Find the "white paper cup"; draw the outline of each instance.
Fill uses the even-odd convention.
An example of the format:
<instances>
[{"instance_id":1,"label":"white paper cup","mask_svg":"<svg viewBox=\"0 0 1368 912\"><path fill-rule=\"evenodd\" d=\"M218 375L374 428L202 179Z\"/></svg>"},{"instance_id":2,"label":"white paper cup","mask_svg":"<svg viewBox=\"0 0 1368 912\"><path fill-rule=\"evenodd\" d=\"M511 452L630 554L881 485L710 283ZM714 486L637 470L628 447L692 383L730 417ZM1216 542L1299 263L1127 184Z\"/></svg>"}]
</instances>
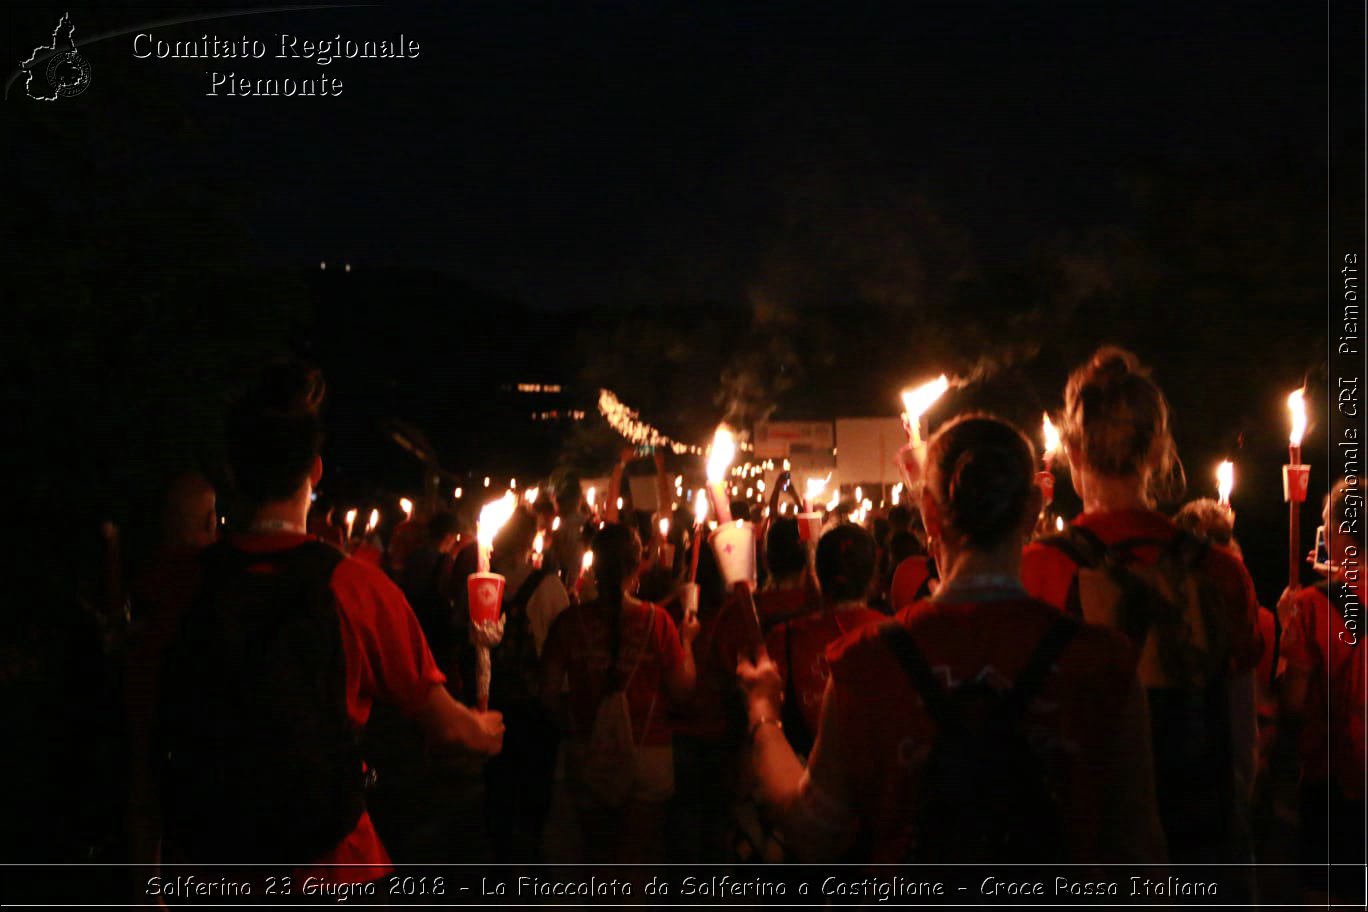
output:
<instances>
[{"instance_id":1,"label":"white paper cup","mask_svg":"<svg viewBox=\"0 0 1368 912\"><path fill-rule=\"evenodd\" d=\"M801 541L814 543L820 538L823 521L822 513L810 512L808 513L798 513L797 518L799 526Z\"/></svg>"},{"instance_id":2,"label":"white paper cup","mask_svg":"<svg viewBox=\"0 0 1368 912\"><path fill-rule=\"evenodd\" d=\"M502 610L502 602L506 581L504 575L485 572L478 572L470 575L467 582L468 588L469 612L472 623L497 623Z\"/></svg>"},{"instance_id":3,"label":"white paper cup","mask_svg":"<svg viewBox=\"0 0 1368 912\"><path fill-rule=\"evenodd\" d=\"M696 616L698 611L700 588L698 583L684 583L680 590L680 602L682 610L682 616L687 619L691 616Z\"/></svg>"},{"instance_id":4,"label":"white paper cup","mask_svg":"<svg viewBox=\"0 0 1368 912\"><path fill-rule=\"evenodd\" d=\"M749 522L737 521L719 525L709 538L727 586L742 582L754 585L756 581L756 563L754 527Z\"/></svg>"}]
</instances>

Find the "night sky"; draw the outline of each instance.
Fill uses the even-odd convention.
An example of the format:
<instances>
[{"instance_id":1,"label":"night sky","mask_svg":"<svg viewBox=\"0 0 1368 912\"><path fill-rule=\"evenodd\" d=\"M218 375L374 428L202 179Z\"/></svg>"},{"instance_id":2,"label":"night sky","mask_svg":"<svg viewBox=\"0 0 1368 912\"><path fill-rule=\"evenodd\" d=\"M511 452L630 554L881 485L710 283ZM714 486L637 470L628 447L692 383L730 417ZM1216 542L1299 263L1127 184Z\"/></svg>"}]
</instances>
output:
<instances>
[{"instance_id":1,"label":"night sky","mask_svg":"<svg viewBox=\"0 0 1368 912\"><path fill-rule=\"evenodd\" d=\"M1290 3L577 3L550 3L452 3L426 8L353 9L262 15L153 30L158 38L269 36L278 31L361 40L404 34L423 45L419 60L393 61L132 61L130 35L88 47L102 103L150 106L196 120L194 140L175 143L159 131L130 132L120 166L223 182L247 205L253 257L293 265L323 259L437 268L534 307L556 308L664 296L688 300L734 300L751 279L798 186L853 174L920 191L967 229L984 256L1014 254L1039 236L1108 222L1122 173L1154 161L1181 164L1261 159L1289 152L1318 162L1324 147L1324 10ZM333 75L345 79L344 96L336 99L201 98L209 67L261 75ZM176 15L178 10L73 10L78 38ZM11 44L26 49L51 28L46 10L13 12ZM120 100L99 83L101 68L117 72Z\"/></svg>"}]
</instances>

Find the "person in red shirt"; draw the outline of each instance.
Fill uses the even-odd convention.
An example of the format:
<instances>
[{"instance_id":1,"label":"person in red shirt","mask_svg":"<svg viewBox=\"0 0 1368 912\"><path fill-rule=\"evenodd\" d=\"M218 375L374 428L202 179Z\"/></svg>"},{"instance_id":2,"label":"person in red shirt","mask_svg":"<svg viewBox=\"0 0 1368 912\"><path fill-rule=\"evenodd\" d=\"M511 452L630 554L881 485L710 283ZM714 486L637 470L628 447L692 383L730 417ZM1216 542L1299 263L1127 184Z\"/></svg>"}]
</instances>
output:
<instances>
[{"instance_id":1,"label":"person in red shirt","mask_svg":"<svg viewBox=\"0 0 1368 912\"><path fill-rule=\"evenodd\" d=\"M673 733L675 792L670 811L669 836L669 861L673 863L717 863L727 860L729 815L738 792L738 745L746 727L735 678L738 657L757 648L760 638L749 603L735 588L727 590L712 547L701 548L697 577L700 590L698 610L699 633L694 643L696 684L689 702L674 705L670 722ZM667 604L678 623L684 622L678 597Z\"/></svg>"},{"instance_id":2,"label":"person in red shirt","mask_svg":"<svg viewBox=\"0 0 1368 912\"><path fill-rule=\"evenodd\" d=\"M867 602L876 567L876 551L873 537L861 527L848 524L829 529L819 540L816 558L822 600L817 610L781 623L768 632L765 649L777 666L785 687L785 731L797 752L807 755L817 728L822 700L830 673L825 652L831 644L861 627L887 620L886 616L869 608Z\"/></svg>"},{"instance_id":3,"label":"person in red shirt","mask_svg":"<svg viewBox=\"0 0 1368 912\"><path fill-rule=\"evenodd\" d=\"M632 594L644 569L642 545L634 529L617 523L607 525L593 540L596 600L568 608L554 620L542 654L542 700L554 718L567 718L566 781L579 814L585 856L592 862L645 862L661 860L667 807L674 790L669 701L684 702L690 697L696 678L692 645L700 629L697 620L689 617L679 628L662 607L639 601ZM635 752L630 767L621 771L630 781L622 804L595 791L586 768L602 759L590 755L594 748L590 740L603 699L619 690L625 694Z\"/></svg>"},{"instance_id":4,"label":"person in red shirt","mask_svg":"<svg viewBox=\"0 0 1368 912\"><path fill-rule=\"evenodd\" d=\"M217 568L228 566L245 575L275 573L305 553L326 554L326 547L305 532L312 491L322 476L320 406L324 389L318 371L296 363L274 365L261 384L235 407L228 423L228 448L237 492L252 508L246 530L214 548L214 560L187 564L177 580L168 584L133 652L129 686L135 777L144 784L165 773L152 762L153 751L166 738L184 740L181 732L167 729L166 708L181 696L160 686L163 654L193 665L186 643L178 638L203 611L201 579L227 580ZM335 615L342 654L341 694L332 695L359 736L377 699L390 702L415 719L434 742L457 745L484 755L500 751L503 727L498 713L476 713L451 699L414 616L402 594L379 569L334 553L326 586ZM252 858L253 862L292 864L295 882L311 876L338 883L371 881L390 872L390 860L363 805L349 831L332 848L310 858ZM178 837L161 829L163 805L155 796L175 798L173 781L162 778L162 787L134 789L147 803L134 809L135 862L154 865L163 860L210 866L223 859L195 857L185 846L203 833L236 832L240 824L206 812ZM270 818L271 808L243 807L243 819ZM234 719L234 723L250 732L251 719ZM358 759L355 774L358 784L365 773ZM252 585L270 587L269 576ZM237 849L251 856L251 843Z\"/></svg>"},{"instance_id":5,"label":"person in red shirt","mask_svg":"<svg viewBox=\"0 0 1368 912\"><path fill-rule=\"evenodd\" d=\"M1254 673L1261 653L1257 632L1258 605L1250 577L1240 558L1221 546L1208 546L1181 531L1154 507L1155 499L1174 499L1181 484L1181 468L1170 431L1168 404L1162 392L1131 352L1103 347L1069 377L1061 433L1073 483L1085 507L1066 536L1032 543L1024 554L1022 578L1029 593L1055 607L1102 624L1139 627L1129 633L1142 659L1137 671L1148 692L1159 804L1172 859L1183 862L1248 862L1248 825L1256 752ZM1181 623L1161 623L1157 613L1132 618L1118 601L1113 612L1097 601L1091 575L1080 574L1079 554L1068 544L1081 538L1108 550L1109 567L1138 572L1164 561L1167 568L1182 560ZM1183 677L1174 676L1172 659L1182 661ZM1202 725L1202 738L1191 735L1193 723Z\"/></svg>"},{"instance_id":6,"label":"person in red shirt","mask_svg":"<svg viewBox=\"0 0 1368 912\"><path fill-rule=\"evenodd\" d=\"M765 538L765 562L770 574L764 585L755 595L755 605L763 629L767 631L783 621L805 614L817 607L820 601L820 593L814 585L808 564L808 548L801 538L798 520L783 516L770 519Z\"/></svg>"},{"instance_id":7,"label":"person in red shirt","mask_svg":"<svg viewBox=\"0 0 1368 912\"><path fill-rule=\"evenodd\" d=\"M1365 798L1364 772L1368 765L1365 749L1365 693L1367 686L1363 611L1357 585L1356 541L1352 534L1329 534L1332 557L1326 580L1316 586L1285 591L1278 609L1287 618L1282 645L1287 665L1281 684L1287 726L1297 745L1301 783L1301 861L1316 868L1303 870L1306 886L1317 894L1328 892L1341 901L1362 902ZM1326 500L1322 518L1328 530L1334 530L1349 496L1360 499L1357 491L1341 481ZM1353 867L1334 870L1327 885L1323 866L1328 863ZM1319 904L1323 897L1316 894L1308 899Z\"/></svg>"},{"instance_id":8,"label":"person in red shirt","mask_svg":"<svg viewBox=\"0 0 1368 912\"><path fill-rule=\"evenodd\" d=\"M1012 785L1031 785L1030 794L1054 796L1038 816L1010 815L1024 830L1007 847L1015 862L1030 854L1061 862L1162 864L1165 846L1155 812L1144 695L1133 673L1133 650L1121 635L1069 619L1027 595L1019 580L1021 552L1040 507L1030 444L1018 430L996 419L972 416L951 422L930 442L921 506L945 582L934 597L886 624L864 627L835 644L829 653L831 671L811 760L805 770L782 731L783 680L769 656L737 670L748 693L754 763L765 800L780 812L790 848L806 860L978 862L988 860L972 849L957 853L932 832L974 807L969 832L1000 833L1021 794ZM974 756L975 781L953 783L945 763L933 764L942 738L952 745L967 716L939 711L941 701L964 707L961 698L992 699L1006 710L1019 685L1029 687L1007 717L1021 752L1013 757ZM964 802L947 814L922 813L952 793ZM1017 778L1031 765L1038 771L1033 782ZM857 844L867 847L857 859L848 853Z\"/></svg>"}]
</instances>

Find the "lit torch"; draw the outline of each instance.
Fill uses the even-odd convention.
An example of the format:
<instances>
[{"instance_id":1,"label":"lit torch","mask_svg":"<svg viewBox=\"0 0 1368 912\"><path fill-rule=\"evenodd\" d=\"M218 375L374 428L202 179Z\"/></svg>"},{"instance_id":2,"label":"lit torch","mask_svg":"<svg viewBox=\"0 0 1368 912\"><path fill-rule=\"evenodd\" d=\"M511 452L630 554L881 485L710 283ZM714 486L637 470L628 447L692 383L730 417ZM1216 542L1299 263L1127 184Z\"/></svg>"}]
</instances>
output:
<instances>
[{"instance_id":1,"label":"lit torch","mask_svg":"<svg viewBox=\"0 0 1368 912\"><path fill-rule=\"evenodd\" d=\"M1042 414L1042 429L1044 444L1042 459L1043 463L1043 468L1036 476L1037 485L1041 492L1043 504L1042 509L1047 508L1052 504L1055 482L1053 471L1054 461L1061 445L1060 434L1047 413Z\"/></svg>"},{"instance_id":2,"label":"lit torch","mask_svg":"<svg viewBox=\"0 0 1368 912\"><path fill-rule=\"evenodd\" d=\"M354 526L358 513L357 509L353 508L348 510L345 516L347 542L351 541Z\"/></svg>"},{"instance_id":3,"label":"lit torch","mask_svg":"<svg viewBox=\"0 0 1368 912\"><path fill-rule=\"evenodd\" d=\"M727 496L725 479L729 468L736 454L736 446L733 431L723 423L716 430L707 460L706 474L714 510L719 522L726 523L731 521L730 504Z\"/></svg>"},{"instance_id":4,"label":"lit torch","mask_svg":"<svg viewBox=\"0 0 1368 912\"><path fill-rule=\"evenodd\" d=\"M1290 414L1291 426L1289 437L1289 463L1283 467L1284 498L1289 505L1289 588L1300 585L1300 504L1306 501L1309 482L1310 466L1301 464L1301 444L1307 425L1303 388L1289 394L1287 401Z\"/></svg>"},{"instance_id":5,"label":"lit torch","mask_svg":"<svg viewBox=\"0 0 1368 912\"><path fill-rule=\"evenodd\" d=\"M674 557L674 547L668 540L670 528L670 519L666 517L661 517L658 522L658 527L660 538L658 557L660 566L668 568L673 567Z\"/></svg>"},{"instance_id":6,"label":"lit torch","mask_svg":"<svg viewBox=\"0 0 1368 912\"><path fill-rule=\"evenodd\" d=\"M501 528L512 516L517 507L518 496L510 488L500 499L487 504L482 508L477 525L478 571L467 578L471 640L476 649L476 686L477 704L481 710L487 709L491 675L490 650L502 640L504 621L501 608L506 580L504 576L490 572L490 557L493 540Z\"/></svg>"},{"instance_id":7,"label":"lit torch","mask_svg":"<svg viewBox=\"0 0 1368 912\"><path fill-rule=\"evenodd\" d=\"M921 425L923 416L949 388L948 378L943 373L941 376L918 387L903 391L901 395L904 405L904 419L911 444L919 447L922 443Z\"/></svg>"},{"instance_id":8,"label":"lit torch","mask_svg":"<svg viewBox=\"0 0 1368 912\"><path fill-rule=\"evenodd\" d=\"M1042 423L1043 437L1044 441L1043 462L1045 471L1052 471L1055 457L1061 445L1060 433L1052 422L1048 413L1044 413Z\"/></svg>"},{"instance_id":9,"label":"lit torch","mask_svg":"<svg viewBox=\"0 0 1368 912\"><path fill-rule=\"evenodd\" d=\"M380 511L376 508L370 512L364 532L368 535L374 531L378 526L380 518Z\"/></svg>"},{"instance_id":10,"label":"lit torch","mask_svg":"<svg viewBox=\"0 0 1368 912\"><path fill-rule=\"evenodd\" d=\"M1223 507L1230 511L1230 499L1234 484L1234 463L1228 460L1224 460L1217 466L1216 475L1218 483L1218 502Z\"/></svg>"},{"instance_id":11,"label":"lit torch","mask_svg":"<svg viewBox=\"0 0 1368 912\"><path fill-rule=\"evenodd\" d=\"M545 532L541 531L537 531L532 545L533 563L535 567L540 568L543 560Z\"/></svg>"},{"instance_id":12,"label":"lit torch","mask_svg":"<svg viewBox=\"0 0 1368 912\"><path fill-rule=\"evenodd\" d=\"M829 473L826 477L819 478L812 476L807 478L805 484L804 507L805 511L815 510L815 504L824 492L831 477Z\"/></svg>"},{"instance_id":13,"label":"lit torch","mask_svg":"<svg viewBox=\"0 0 1368 912\"><path fill-rule=\"evenodd\" d=\"M704 526L707 520L708 508L708 500L704 491L700 489L697 493L694 504L694 529L689 579L690 583L696 582L696 577L701 543L704 536Z\"/></svg>"},{"instance_id":14,"label":"lit torch","mask_svg":"<svg viewBox=\"0 0 1368 912\"><path fill-rule=\"evenodd\" d=\"M405 522L411 521L414 506L413 502L407 497L403 497L399 499L399 504L405 516Z\"/></svg>"},{"instance_id":15,"label":"lit torch","mask_svg":"<svg viewBox=\"0 0 1368 912\"><path fill-rule=\"evenodd\" d=\"M490 559L493 539L504 524L512 517L517 505L516 495L509 491L501 498L485 505L481 510L477 525L478 561L479 572L488 573L490 569Z\"/></svg>"}]
</instances>

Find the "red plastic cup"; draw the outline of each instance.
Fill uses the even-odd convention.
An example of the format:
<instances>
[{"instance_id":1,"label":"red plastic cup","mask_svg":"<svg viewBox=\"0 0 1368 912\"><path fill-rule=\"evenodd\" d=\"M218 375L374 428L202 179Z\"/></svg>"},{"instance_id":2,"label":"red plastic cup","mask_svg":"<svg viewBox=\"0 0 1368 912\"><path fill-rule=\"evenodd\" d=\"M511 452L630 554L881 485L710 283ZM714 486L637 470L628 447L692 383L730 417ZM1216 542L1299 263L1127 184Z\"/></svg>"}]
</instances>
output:
<instances>
[{"instance_id":1,"label":"red plastic cup","mask_svg":"<svg viewBox=\"0 0 1368 912\"><path fill-rule=\"evenodd\" d=\"M507 578L500 574L485 572L476 572L467 579L470 620L476 624L486 623L490 624L497 623L502 610L502 601Z\"/></svg>"},{"instance_id":2,"label":"red plastic cup","mask_svg":"<svg viewBox=\"0 0 1368 912\"><path fill-rule=\"evenodd\" d=\"M1285 502L1294 503L1302 503L1306 501L1308 492L1310 472L1310 465L1283 465L1283 482Z\"/></svg>"},{"instance_id":3,"label":"red plastic cup","mask_svg":"<svg viewBox=\"0 0 1368 912\"><path fill-rule=\"evenodd\" d=\"M808 543L815 542L820 538L823 518L821 514L816 512L798 513L797 518L799 526L801 540Z\"/></svg>"}]
</instances>

